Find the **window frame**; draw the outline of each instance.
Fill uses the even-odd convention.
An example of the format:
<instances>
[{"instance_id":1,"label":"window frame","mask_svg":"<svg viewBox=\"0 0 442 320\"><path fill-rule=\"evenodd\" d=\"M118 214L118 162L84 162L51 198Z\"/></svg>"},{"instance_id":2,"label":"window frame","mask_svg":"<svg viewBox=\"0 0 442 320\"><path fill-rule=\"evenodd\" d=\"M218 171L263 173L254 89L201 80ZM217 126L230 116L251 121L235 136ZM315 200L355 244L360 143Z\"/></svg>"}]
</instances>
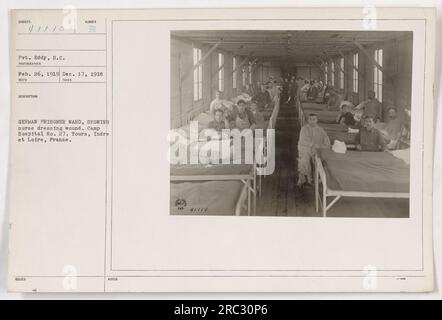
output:
<instances>
[{"instance_id":1,"label":"window frame","mask_svg":"<svg viewBox=\"0 0 442 320\"><path fill-rule=\"evenodd\" d=\"M236 71L237 65L237 58L234 56L232 60L232 87L233 89L237 89L237 69Z\"/></svg>"},{"instance_id":2,"label":"window frame","mask_svg":"<svg viewBox=\"0 0 442 320\"><path fill-rule=\"evenodd\" d=\"M383 98L383 83L384 85L383 73L381 69L375 64L373 68L373 91L374 91L379 102L382 102ZM381 48L376 48L374 51L374 59L382 68L383 66L383 49Z\"/></svg>"},{"instance_id":3,"label":"window frame","mask_svg":"<svg viewBox=\"0 0 442 320\"><path fill-rule=\"evenodd\" d=\"M193 73L193 101L196 102L202 100L202 91L203 73L202 71L203 65L202 63L196 68L194 68ZM202 57L202 49L196 46L193 46L193 65L194 67L201 61Z\"/></svg>"},{"instance_id":4,"label":"window frame","mask_svg":"<svg viewBox=\"0 0 442 320\"><path fill-rule=\"evenodd\" d=\"M224 73L225 65L224 66L225 57L224 53L220 52L218 52L218 91L223 92L224 92L225 88L225 77L224 79L225 71Z\"/></svg>"},{"instance_id":5,"label":"window frame","mask_svg":"<svg viewBox=\"0 0 442 320\"><path fill-rule=\"evenodd\" d=\"M339 81L340 89L344 89L345 87L345 61L344 57L341 57L339 61L340 70L339 71Z\"/></svg>"},{"instance_id":6,"label":"window frame","mask_svg":"<svg viewBox=\"0 0 442 320\"><path fill-rule=\"evenodd\" d=\"M354 53L352 57L353 61L352 79L353 81L352 92L354 93L358 93L359 91L359 53L357 52L355 53Z\"/></svg>"},{"instance_id":7,"label":"window frame","mask_svg":"<svg viewBox=\"0 0 442 320\"><path fill-rule=\"evenodd\" d=\"M242 87L245 87L246 83L246 72L245 67L242 67Z\"/></svg>"},{"instance_id":8,"label":"window frame","mask_svg":"<svg viewBox=\"0 0 442 320\"><path fill-rule=\"evenodd\" d=\"M325 69L324 71L325 77L324 81L325 79L325 84L329 83L328 82L328 70L329 72L328 67L328 62L326 62L325 65Z\"/></svg>"}]
</instances>

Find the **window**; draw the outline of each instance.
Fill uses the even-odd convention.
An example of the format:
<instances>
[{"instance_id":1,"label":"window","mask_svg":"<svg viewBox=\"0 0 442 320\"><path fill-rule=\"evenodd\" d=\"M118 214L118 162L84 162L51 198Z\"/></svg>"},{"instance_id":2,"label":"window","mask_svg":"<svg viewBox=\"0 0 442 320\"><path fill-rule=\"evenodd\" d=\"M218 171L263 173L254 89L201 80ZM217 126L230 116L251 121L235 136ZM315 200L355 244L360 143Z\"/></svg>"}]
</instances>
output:
<instances>
[{"instance_id":1,"label":"window","mask_svg":"<svg viewBox=\"0 0 442 320\"><path fill-rule=\"evenodd\" d=\"M356 54L353 54L353 91L354 93L358 93L358 71L359 67L358 62L358 53L354 53Z\"/></svg>"},{"instance_id":2,"label":"window","mask_svg":"<svg viewBox=\"0 0 442 320\"><path fill-rule=\"evenodd\" d=\"M325 73L325 84L329 83L328 82L328 64L326 61L325 66L325 71L324 69Z\"/></svg>"},{"instance_id":3,"label":"window","mask_svg":"<svg viewBox=\"0 0 442 320\"><path fill-rule=\"evenodd\" d=\"M335 66L334 61L331 61L331 83L333 87L335 84Z\"/></svg>"},{"instance_id":4,"label":"window","mask_svg":"<svg viewBox=\"0 0 442 320\"><path fill-rule=\"evenodd\" d=\"M194 69L193 78L194 100L195 101L201 100L202 98L202 64L201 64L196 68ZM202 50L199 48L194 47L193 50L193 65L196 66L199 62L201 59L202 54Z\"/></svg>"},{"instance_id":5,"label":"window","mask_svg":"<svg viewBox=\"0 0 442 320\"><path fill-rule=\"evenodd\" d=\"M233 57L233 64L232 70L233 68L232 75L232 83L233 89L236 89L237 87L237 70L236 72L237 64L237 58L235 57Z\"/></svg>"},{"instance_id":6,"label":"window","mask_svg":"<svg viewBox=\"0 0 442 320\"><path fill-rule=\"evenodd\" d=\"M242 68L242 86L244 87L246 84L246 73L245 68Z\"/></svg>"},{"instance_id":7,"label":"window","mask_svg":"<svg viewBox=\"0 0 442 320\"><path fill-rule=\"evenodd\" d=\"M381 69L376 65L374 67L374 74L373 89L379 101L382 102L382 95L383 77ZM383 49L376 49L374 52L374 58L377 63L382 67L383 65Z\"/></svg>"},{"instance_id":8,"label":"window","mask_svg":"<svg viewBox=\"0 0 442 320\"><path fill-rule=\"evenodd\" d=\"M344 66L345 68L344 63L344 58L340 58L340 71L339 75L340 85L340 89L344 89L344 75L345 77L344 69L345 71Z\"/></svg>"},{"instance_id":9,"label":"window","mask_svg":"<svg viewBox=\"0 0 442 320\"><path fill-rule=\"evenodd\" d=\"M248 77L249 83L251 86L252 82L252 66L250 63L248 69Z\"/></svg>"},{"instance_id":10,"label":"window","mask_svg":"<svg viewBox=\"0 0 442 320\"><path fill-rule=\"evenodd\" d=\"M222 92L224 91L224 54L220 53L218 53L218 69L219 67L218 76L218 89L221 93Z\"/></svg>"}]
</instances>

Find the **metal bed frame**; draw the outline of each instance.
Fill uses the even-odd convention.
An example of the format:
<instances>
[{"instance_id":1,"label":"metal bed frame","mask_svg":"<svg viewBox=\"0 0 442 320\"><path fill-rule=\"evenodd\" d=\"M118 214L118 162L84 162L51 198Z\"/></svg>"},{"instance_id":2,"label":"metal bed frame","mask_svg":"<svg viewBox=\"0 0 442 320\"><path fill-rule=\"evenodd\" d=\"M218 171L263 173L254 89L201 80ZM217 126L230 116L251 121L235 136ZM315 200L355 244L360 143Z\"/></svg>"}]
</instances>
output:
<instances>
[{"instance_id":1,"label":"metal bed frame","mask_svg":"<svg viewBox=\"0 0 442 320\"><path fill-rule=\"evenodd\" d=\"M181 182L185 181L189 182L206 181L233 181L238 180L244 183L244 185L247 190L247 213L250 217L251 209L251 203L253 200L253 214L256 215L256 199L257 195L261 198L262 190L262 175L259 175L257 180L257 165L255 161L249 173L245 174L235 174L213 175L203 174L205 175L170 175L170 182ZM278 116L280 107L280 99L276 98L274 107L268 125L267 129L275 129L276 124L276 120ZM263 145L264 154L267 150L267 141L265 137L263 140L264 146ZM235 215L239 215L238 207L240 204L238 203L235 211ZM239 200L241 202L241 194Z\"/></svg>"},{"instance_id":2,"label":"metal bed frame","mask_svg":"<svg viewBox=\"0 0 442 320\"><path fill-rule=\"evenodd\" d=\"M247 212L250 217L252 196L253 196L253 206L254 214L256 214L256 196L257 192L256 169L256 164L252 164L250 172L243 174L218 174L210 175L212 174L192 175L170 175L170 182L187 182L210 181L235 181L239 180L243 183L247 189ZM239 215L238 211L235 215Z\"/></svg>"},{"instance_id":3,"label":"metal bed frame","mask_svg":"<svg viewBox=\"0 0 442 320\"><path fill-rule=\"evenodd\" d=\"M275 104L271 115L269 121L267 129L276 129L276 121L279 114L280 104L280 98L278 95L275 100ZM259 179L258 184L258 196L261 197L262 193L262 175L259 175L258 178ZM265 136L263 143L264 144L263 148L263 152L265 155L268 149L267 146L267 140Z\"/></svg>"},{"instance_id":4,"label":"metal bed frame","mask_svg":"<svg viewBox=\"0 0 442 320\"><path fill-rule=\"evenodd\" d=\"M391 192L371 192L349 191L338 190L332 189L328 186L327 181L326 173L322 163L322 161L317 154L315 157L315 171L314 175L315 187L315 202L316 212L320 211L319 210L319 205L321 205L322 213L323 217L327 217L327 212L340 198L345 197L355 197L378 198L409 198L409 193ZM327 203L327 197L334 197L331 202ZM319 184L322 184L322 190L321 195L319 189Z\"/></svg>"}]
</instances>

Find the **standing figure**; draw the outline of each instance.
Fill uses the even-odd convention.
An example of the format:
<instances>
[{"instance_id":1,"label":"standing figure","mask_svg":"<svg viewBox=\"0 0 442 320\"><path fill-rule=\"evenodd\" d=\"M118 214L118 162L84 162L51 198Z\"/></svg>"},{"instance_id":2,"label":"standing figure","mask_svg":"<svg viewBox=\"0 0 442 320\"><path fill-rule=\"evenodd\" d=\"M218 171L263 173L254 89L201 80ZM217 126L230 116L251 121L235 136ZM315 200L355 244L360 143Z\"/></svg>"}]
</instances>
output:
<instances>
[{"instance_id":1,"label":"standing figure","mask_svg":"<svg viewBox=\"0 0 442 320\"><path fill-rule=\"evenodd\" d=\"M362 109L364 112L364 116L368 116L373 118L376 123L382 119L382 105L376 97L375 92L371 89L368 93L368 99L362 102L357 106L356 105L356 109Z\"/></svg>"},{"instance_id":2,"label":"standing figure","mask_svg":"<svg viewBox=\"0 0 442 320\"><path fill-rule=\"evenodd\" d=\"M262 110L266 108L270 105L271 101L271 98L269 93L266 87L266 85L262 84L261 85L260 91L252 98L257 102L259 110Z\"/></svg>"},{"instance_id":3,"label":"standing figure","mask_svg":"<svg viewBox=\"0 0 442 320\"><path fill-rule=\"evenodd\" d=\"M319 148L326 148L330 147L330 140L324 129L317 125L318 119L317 114L311 113L308 117L308 122L301 128L298 144L298 182L297 184L300 188L305 182L312 183L312 160Z\"/></svg>"}]
</instances>

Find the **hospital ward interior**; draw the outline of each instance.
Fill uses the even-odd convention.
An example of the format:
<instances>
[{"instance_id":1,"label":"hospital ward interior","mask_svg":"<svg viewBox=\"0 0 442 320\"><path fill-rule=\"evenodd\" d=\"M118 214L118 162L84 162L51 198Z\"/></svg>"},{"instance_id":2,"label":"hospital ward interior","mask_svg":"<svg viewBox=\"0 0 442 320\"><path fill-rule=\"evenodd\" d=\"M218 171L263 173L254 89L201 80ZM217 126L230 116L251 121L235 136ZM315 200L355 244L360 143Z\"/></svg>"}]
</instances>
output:
<instances>
[{"instance_id":1,"label":"hospital ward interior","mask_svg":"<svg viewBox=\"0 0 442 320\"><path fill-rule=\"evenodd\" d=\"M172 155L183 152L170 163L170 214L201 216L355 218L409 218L410 161L413 39L411 32L393 31L310 31L288 30L179 30L171 32L171 62L170 66L171 86L171 128L175 133L170 141Z\"/></svg>"}]
</instances>

